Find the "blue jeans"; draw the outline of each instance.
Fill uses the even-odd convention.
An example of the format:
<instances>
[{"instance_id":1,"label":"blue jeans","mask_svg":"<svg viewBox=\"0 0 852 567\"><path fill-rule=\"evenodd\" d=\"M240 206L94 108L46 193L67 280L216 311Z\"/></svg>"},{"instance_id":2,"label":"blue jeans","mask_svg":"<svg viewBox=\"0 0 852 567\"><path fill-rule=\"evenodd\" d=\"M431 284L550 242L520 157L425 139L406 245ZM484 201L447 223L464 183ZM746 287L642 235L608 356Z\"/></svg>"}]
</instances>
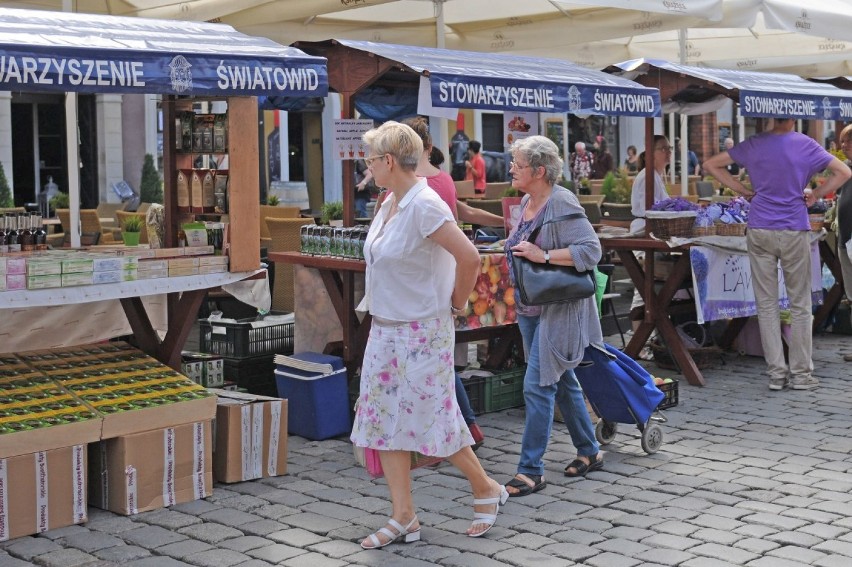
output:
<instances>
[{"instance_id":1,"label":"blue jeans","mask_svg":"<svg viewBox=\"0 0 852 567\"><path fill-rule=\"evenodd\" d=\"M558 404L573 443L579 456L592 457L600 451L595 435L595 430L586 407L581 387L573 371L568 369L562 376L558 383L544 387L540 386L539 341L539 317L518 316L518 323L528 357L523 389L526 408L525 428L523 433L518 472L522 474L544 475L543 457L550 437L554 415L554 403Z\"/></svg>"},{"instance_id":2,"label":"blue jeans","mask_svg":"<svg viewBox=\"0 0 852 567\"><path fill-rule=\"evenodd\" d=\"M455 384L456 398L465 423L469 426L476 422L475 414L472 408L466 391L464 388L462 380L457 372L455 374Z\"/></svg>"},{"instance_id":3,"label":"blue jeans","mask_svg":"<svg viewBox=\"0 0 852 567\"><path fill-rule=\"evenodd\" d=\"M367 205L369 201L369 197L363 197L355 196L355 211L356 217L361 218L368 218Z\"/></svg>"}]
</instances>

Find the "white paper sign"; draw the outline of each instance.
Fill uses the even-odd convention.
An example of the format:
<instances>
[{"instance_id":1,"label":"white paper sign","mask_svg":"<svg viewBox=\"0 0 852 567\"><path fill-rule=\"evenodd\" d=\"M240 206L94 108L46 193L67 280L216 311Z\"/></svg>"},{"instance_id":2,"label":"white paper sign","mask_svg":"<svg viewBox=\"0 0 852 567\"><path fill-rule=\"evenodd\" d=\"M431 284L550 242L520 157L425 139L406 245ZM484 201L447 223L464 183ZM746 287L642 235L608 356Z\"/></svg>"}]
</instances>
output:
<instances>
[{"instance_id":1,"label":"white paper sign","mask_svg":"<svg viewBox=\"0 0 852 567\"><path fill-rule=\"evenodd\" d=\"M341 160L362 159L367 156L366 153L368 149L362 140L363 134L373 128L374 124L372 120L348 119L334 119L334 136L333 153L336 160Z\"/></svg>"},{"instance_id":2,"label":"white paper sign","mask_svg":"<svg viewBox=\"0 0 852 567\"><path fill-rule=\"evenodd\" d=\"M515 141L539 134L539 113L533 112L505 111L504 116L505 147L508 150Z\"/></svg>"}]
</instances>

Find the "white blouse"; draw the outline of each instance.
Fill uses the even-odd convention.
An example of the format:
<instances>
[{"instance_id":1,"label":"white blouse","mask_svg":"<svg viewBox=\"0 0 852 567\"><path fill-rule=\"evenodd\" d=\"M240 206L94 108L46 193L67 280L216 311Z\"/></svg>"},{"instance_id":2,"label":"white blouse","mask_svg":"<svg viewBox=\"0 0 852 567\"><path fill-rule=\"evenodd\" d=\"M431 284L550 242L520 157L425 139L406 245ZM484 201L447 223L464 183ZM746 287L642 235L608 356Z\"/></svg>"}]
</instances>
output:
<instances>
[{"instance_id":1,"label":"white blouse","mask_svg":"<svg viewBox=\"0 0 852 567\"><path fill-rule=\"evenodd\" d=\"M631 202L631 213L636 218L632 221L629 229L631 233L637 233L645 228L645 182L647 167L638 173L632 185ZM663 178L655 170L654 187L654 203L661 201L669 197Z\"/></svg>"},{"instance_id":2,"label":"white blouse","mask_svg":"<svg viewBox=\"0 0 852 567\"><path fill-rule=\"evenodd\" d=\"M388 320L405 322L424 320L446 316L450 310L451 295L455 284L456 261L451 254L428 237L447 222L455 222L450 209L434 190L428 187L426 180L421 178L400 201L396 215L385 222L395 197L393 193L385 200L370 226L363 252L367 266L365 285L366 305L372 315Z\"/></svg>"}]
</instances>

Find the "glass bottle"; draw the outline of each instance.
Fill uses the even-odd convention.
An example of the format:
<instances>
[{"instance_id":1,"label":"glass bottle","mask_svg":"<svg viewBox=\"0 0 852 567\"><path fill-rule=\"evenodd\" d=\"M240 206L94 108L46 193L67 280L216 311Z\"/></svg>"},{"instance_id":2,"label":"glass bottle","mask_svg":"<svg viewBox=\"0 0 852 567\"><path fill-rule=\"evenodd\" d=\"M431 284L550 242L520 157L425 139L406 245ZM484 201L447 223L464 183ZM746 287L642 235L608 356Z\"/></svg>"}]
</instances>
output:
<instances>
[{"instance_id":1,"label":"glass bottle","mask_svg":"<svg viewBox=\"0 0 852 567\"><path fill-rule=\"evenodd\" d=\"M6 218L3 214L0 218L0 253L8 252L8 247L6 237Z\"/></svg>"},{"instance_id":2,"label":"glass bottle","mask_svg":"<svg viewBox=\"0 0 852 567\"><path fill-rule=\"evenodd\" d=\"M6 238L9 249L9 252L19 252L21 249L19 238L18 225L18 219L17 215L11 214L6 215L7 229Z\"/></svg>"},{"instance_id":3,"label":"glass bottle","mask_svg":"<svg viewBox=\"0 0 852 567\"><path fill-rule=\"evenodd\" d=\"M43 223L43 217L38 213L34 218L34 233L36 250L47 250L47 231Z\"/></svg>"},{"instance_id":4,"label":"glass bottle","mask_svg":"<svg viewBox=\"0 0 852 567\"><path fill-rule=\"evenodd\" d=\"M35 251L35 242L32 221L32 215L19 215L18 219L19 221L19 239L21 246L21 250L27 252Z\"/></svg>"}]
</instances>

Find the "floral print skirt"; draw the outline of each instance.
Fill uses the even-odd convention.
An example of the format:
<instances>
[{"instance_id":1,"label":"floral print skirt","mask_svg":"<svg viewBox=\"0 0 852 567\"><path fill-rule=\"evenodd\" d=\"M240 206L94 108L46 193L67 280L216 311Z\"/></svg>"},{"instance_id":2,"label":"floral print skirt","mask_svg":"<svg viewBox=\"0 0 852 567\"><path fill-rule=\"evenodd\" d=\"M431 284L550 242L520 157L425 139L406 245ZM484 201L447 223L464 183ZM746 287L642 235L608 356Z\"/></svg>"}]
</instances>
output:
<instances>
[{"instance_id":1,"label":"floral print skirt","mask_svg":"<svg viewBox=\"0 0 852 567\"><path fill-rule=\"evenodd\" d=\"M454 367L454 330L451 316L424 321L396 324L373 320L362 366L360 390L351 438L354 445L381 450L416 451L428 456L447 457L472 444L473 440L456 401Z\"/></svg>"}]
</instances>

